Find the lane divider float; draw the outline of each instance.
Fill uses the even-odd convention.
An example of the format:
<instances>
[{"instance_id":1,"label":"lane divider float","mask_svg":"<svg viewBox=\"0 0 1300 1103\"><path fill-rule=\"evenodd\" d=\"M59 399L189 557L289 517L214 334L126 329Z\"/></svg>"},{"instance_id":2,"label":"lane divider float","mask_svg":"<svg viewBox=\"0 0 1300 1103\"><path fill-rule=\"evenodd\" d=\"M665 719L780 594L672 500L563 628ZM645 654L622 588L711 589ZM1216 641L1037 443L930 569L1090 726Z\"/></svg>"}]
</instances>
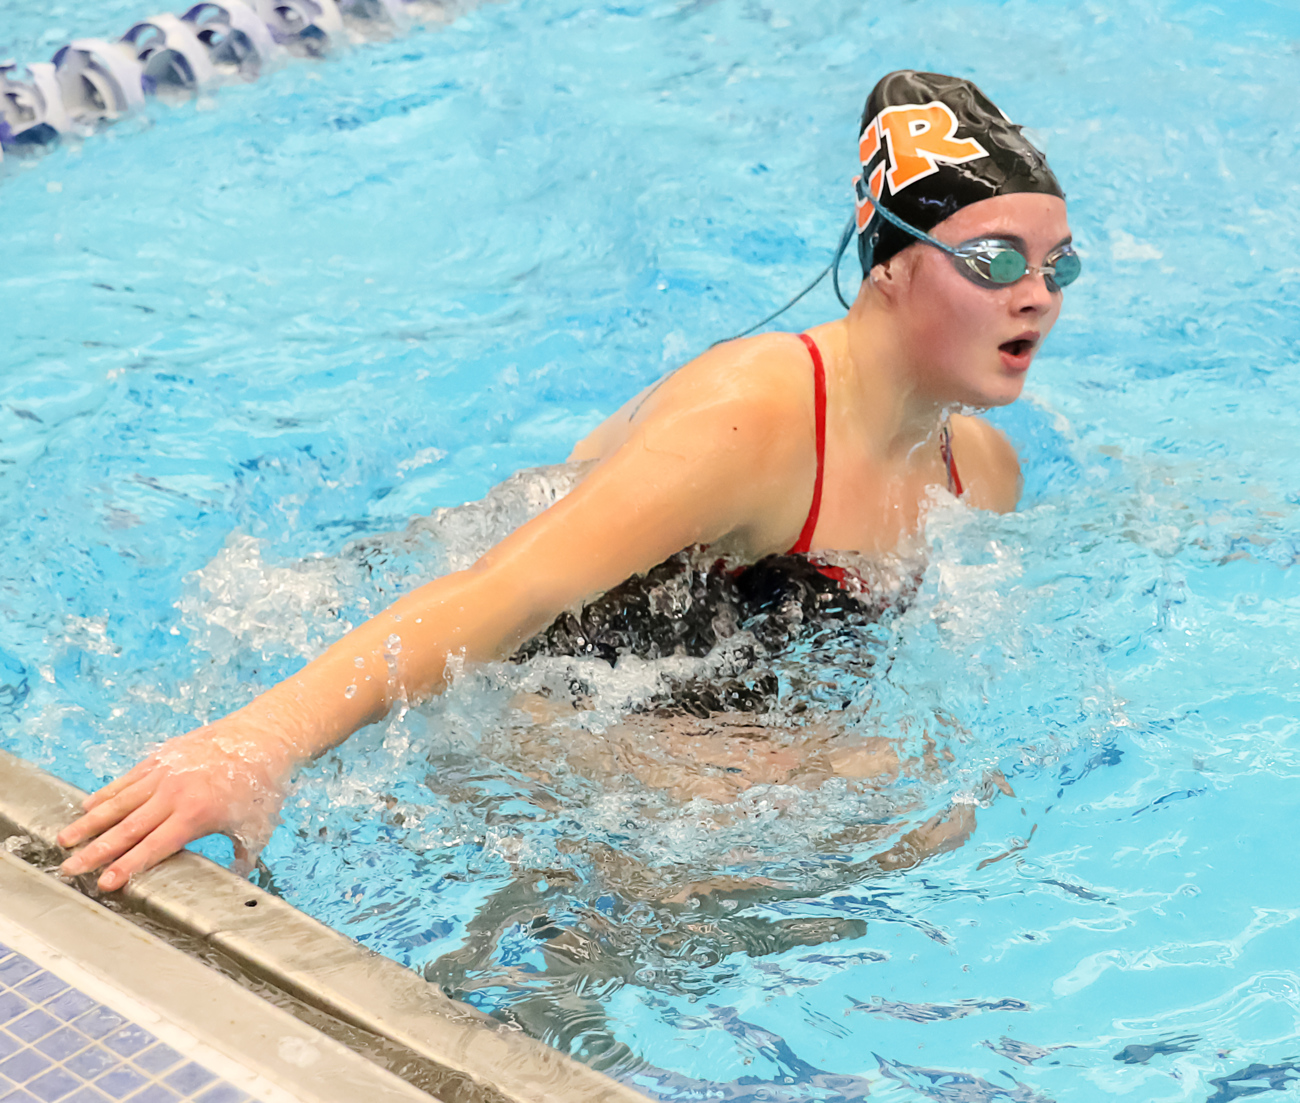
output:
<instances>
[{"instance_id":1,"label":"lane divider float","mask_svg":"<svg viewBox=\"0 0 1300 1103\"><path fill-rule=\"evenodd\" d=\"M50 61L20 66L12 61L0 62L0 162L6 152L31 154L57 143L63 135L85 137L144 106L147 96L183 100L226 83L253 81L290 58L317 58L359 42L393 36L420 22L447 22L451 5L411 0L205 0L179 15L164 13L136 22L119 40L77 39L60 48Z\"/></svg>"}]
</instances>

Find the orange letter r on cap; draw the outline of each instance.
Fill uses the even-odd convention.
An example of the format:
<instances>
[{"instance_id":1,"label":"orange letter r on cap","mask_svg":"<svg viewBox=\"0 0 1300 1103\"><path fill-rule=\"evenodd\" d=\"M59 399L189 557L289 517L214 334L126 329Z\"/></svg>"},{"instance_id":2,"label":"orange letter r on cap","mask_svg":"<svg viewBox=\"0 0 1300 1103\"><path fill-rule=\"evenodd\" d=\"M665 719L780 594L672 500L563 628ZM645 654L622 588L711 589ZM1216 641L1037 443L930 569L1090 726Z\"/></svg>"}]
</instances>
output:
<instances>
[{"instance_id":1,"label":"orange letter r on cap","mask_svg":"<svg viewBox=\"0 0 1300 1103\"><path fill-rule=\"evenodd\" d=\"M902 105L885 109L872 124L887 138L888 156L891 166L887 174L891 194L896 194L911 184L936 172L940 164L957 165L987 156L987 151L973 138L958 139L954 137L959 124L955 115L947 105L938 100L926 105Z\"/></svg>"}]
</instances>

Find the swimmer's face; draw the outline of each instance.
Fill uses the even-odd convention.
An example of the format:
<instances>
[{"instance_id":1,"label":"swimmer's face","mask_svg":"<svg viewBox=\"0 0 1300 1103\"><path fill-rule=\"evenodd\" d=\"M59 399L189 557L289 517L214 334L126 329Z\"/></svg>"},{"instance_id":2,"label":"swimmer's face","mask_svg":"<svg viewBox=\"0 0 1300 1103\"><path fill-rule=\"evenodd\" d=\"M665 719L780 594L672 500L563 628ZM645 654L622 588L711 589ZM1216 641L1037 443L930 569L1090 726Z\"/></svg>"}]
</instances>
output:
<instances>
[{"instance_id":1,"label":"swimmer's face","mask_svg":"<svg viewBox=\"0 0 1300 1103\"><path fill-rule=\"evenodd\" d=\"M890 284L909 360L916 366L922 386L941 402L983 407L1006 405L1019 397L1032 360L1057 319L1062 305L1062 291L1049 289L1044 276L1030 272L1014 284L993 289L978 286L958 272L949 256L920 242L904 250L874 272ZM991 198L966 206L930 231L940 241L953 246L982 237L1009 238L1035 267L1070 238L1064 200L1054 196L1023 193Z\"/></svg>"}]
</instances>

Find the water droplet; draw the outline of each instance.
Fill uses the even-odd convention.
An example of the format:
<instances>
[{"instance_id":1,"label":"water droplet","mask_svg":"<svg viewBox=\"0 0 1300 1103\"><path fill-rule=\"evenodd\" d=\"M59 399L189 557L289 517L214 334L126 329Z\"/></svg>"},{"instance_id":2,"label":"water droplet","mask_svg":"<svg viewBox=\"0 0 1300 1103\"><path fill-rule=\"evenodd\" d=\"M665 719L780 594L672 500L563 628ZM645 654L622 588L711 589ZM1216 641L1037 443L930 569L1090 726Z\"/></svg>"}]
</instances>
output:
<instances>
[{"instance_id":1,"label":"water droplet","mask_svg":"<svg viewBox=\"0 0 1300 1103\"><path fill-rule=\"evenodd\" d=\"M389 636L385 642L385 646L387 651L392 654L399 654L402 647L401 637L395 633Z\"/></svg>"},{"instance_id":2,"label":"water droplet","mask_svg":"<svg viewBox=\"0 0 1300 1103\"><path fill-rule=\"evenodd\" d=\"M360 669L365 667L365 661L363 657L359 656L354 658L354 666Z\"/></svg>"},{"instance_id":3,"label":"water droplet","mask_svg":"<svg viewBox=\"0 0 1300 1103\"><path fill-rule=\"evenodd\" d=\"M349 684L344 690L344 697L350 699L355 696L358 687L354 684Z\"/></svg>"}]
</instances>

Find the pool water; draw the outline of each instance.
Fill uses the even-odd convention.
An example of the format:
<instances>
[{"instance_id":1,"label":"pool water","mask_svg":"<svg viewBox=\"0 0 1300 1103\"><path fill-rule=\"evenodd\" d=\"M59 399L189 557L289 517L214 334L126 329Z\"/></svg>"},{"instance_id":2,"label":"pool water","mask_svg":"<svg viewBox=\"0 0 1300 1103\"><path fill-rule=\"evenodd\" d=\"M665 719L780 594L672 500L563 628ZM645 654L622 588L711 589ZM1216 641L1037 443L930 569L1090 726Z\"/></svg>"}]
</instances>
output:
<instances>
[{"instance_id":1,"label":"pool water","mask_svg":"<svg viewBox=\"0 0 1300 1103\"><path fill-rule=\"evenodd\" d=\"M1300 140L1287 112L1300 71L1300 12L1290 3L992 3L706 0L611 4L518 0L484 6L452 23L150 113L39 159L0 168L5 343L0 392L0 744L90 789L162 740L239 705L415 581L461 565L572 484L561 464L574 440L643 385L781 303L824 263L849 208L858 112L873 80L899 66L969 74L1045 144L1066 190L1085 269L1018 405L992 415L1021 449L1027 493L1014 516L980 515L939 496L917 599L847 648L796 651L776 673L825 683L811 711L857 735L886 734L943 764L875 793L839 781L749 787L726 808L580 768L569 747L602 737L674 662L581 669L591 691L572 727L525 725L515 695L573 675L559 659L467 671L443 698L375 726L301 773L256 876L289 901L440 985L657 1097L682 1100L1210 1101L1288 1090L1300 1077L1299 867L1291 837L1300 805L1300 372ZM116 0L90 12L0 0L0 51L39 61L70 34L119 32L147 10ZM954 807L977 821L965 845L887 874L869 861L889 840ZM822 288L783 320L795 330L835 313ZM229 844L207 839L197 849L227 861Z\"/></svg>"}]
</instances>

